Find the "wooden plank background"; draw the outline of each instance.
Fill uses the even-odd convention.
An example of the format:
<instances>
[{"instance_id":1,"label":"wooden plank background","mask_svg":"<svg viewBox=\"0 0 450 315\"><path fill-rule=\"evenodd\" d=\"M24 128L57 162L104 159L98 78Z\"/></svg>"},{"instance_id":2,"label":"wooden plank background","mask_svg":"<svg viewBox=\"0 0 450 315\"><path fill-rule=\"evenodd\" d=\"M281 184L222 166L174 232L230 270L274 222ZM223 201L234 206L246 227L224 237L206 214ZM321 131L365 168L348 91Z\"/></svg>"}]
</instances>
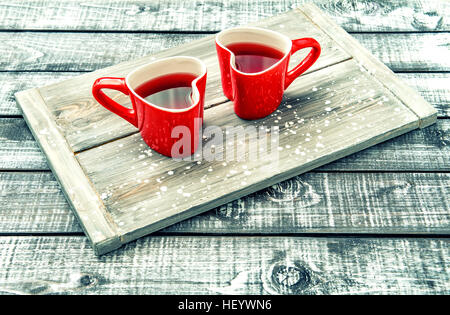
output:
<instances>
[{"instance_id":1,"label":"wooden plank background","mask_svg":"<svg viewBox=\"0 0 450 315\"><path fill-rule=\"evenodd\" d=\"M286 11L307 1L191 1L160 1L149 3L145 1L91 1L87 4L66 0L58 2L28 0L19 2L2 0L0 7L0 111L0 285L2 292L29 293L142 293L171 292L212 293L210 287L219 287L222 292L255 293L279 292L261 280L262 271L278 256L290 262L298 260L310 269L315 263L319 273L326 270L338 280L301 290L295 293L449 293L448 255L450 167L449 62L440 55L449 51L449 2L403 0L394 2L338 0L314 2L368 49L439 110L439 119L437 125L410 133L338 161L314 171L176 225L158 233L159 237L147 237L103 258L94 256L37 146L23 120L13 98L15 91L45 85L100 68L175 46L231 26L243 24ZM183 239L194 256L185 251L176 256ZM195 287L186 282L186 273L190 275L201 284ZM171 267L166 267L169 256L180 261ZM371 234L372 238L354 237L354 233ZM329 232L347 236L330 239ZM209 233L231 234L227 236L204 236ZM315 238L299 237L313 232ZM188 272L175 271L190 265ZM249 239L248 234L266 235ZM380 238L380 234L401 235ZM445 236L436 240L431 234ZM130 259L136 261L129 269ZM54 267L49 266L49 261L55 261ZM415 238L403 238L404 233ZM165 283L156 280L167 278Z\"/></svg>"},{"instance_id":2,"label":"wooden plank background","mask_svg":"<svg viewBox=\"0 0 450 315\"><path fill-rule=\"evenodd\" d=\"M94 293L109 294L139 294L151 292L162 294L394 294L401 292L405 294L443 294L448 292L448 270L441 260L450 254L447 239L387 238L363 238L259 237L226 237L220 236L198 237L155 237L140 239L115 253L96 258L91 254L92 250L84 237L16 237L0 237L0 270L1 292L17 294L90 294Z\"/></svg>"},{"instance_id":3,"label":"wooden plank background","mask_svg":"<svg viewBox=\"0 0 450 315\"><path fill-rule=\"evenodd\" d=\"M188 220L176 224L157 233L162 234L186 233L191 234L207 234L211 233L236 234L260 233L265 234L328 233L359 233L374 234L378 233L397 234L446 234L450 220L448 213L450 188L448 184L450 177L449 173L407 173L309 172ZM0 217L0 234L29 233L49 233L53 234L66 233L78 235L82 232L52 174L47 172L0 172L0 203L4 205L4 211Z\"/></svg>"},{"instance_id":4,"label":"wooden plank background","mask_svg":"<svg viewBox=\"0 0 450 315\"><path fill-rule=\"evenodd\" d=\"M51 0L22 1L20 4L12 0L4 0L0 6L0 29L9 30L54 30L93 31L147 31L172 32L176 31L189 32L214 32L226 28L249 23L287 11L309 2L313 2L349 32L410 31L450 31L448 16L450 8L446 1L434 0L400 0L393 2L377 1L321 0L310 1L306 0L227 0L223 1L199 0L190 1L176 0L158 0L150 2L139 0L95 0L80 4L77 0L66 0L57 5Z\"/></svg>"}]
</instances>

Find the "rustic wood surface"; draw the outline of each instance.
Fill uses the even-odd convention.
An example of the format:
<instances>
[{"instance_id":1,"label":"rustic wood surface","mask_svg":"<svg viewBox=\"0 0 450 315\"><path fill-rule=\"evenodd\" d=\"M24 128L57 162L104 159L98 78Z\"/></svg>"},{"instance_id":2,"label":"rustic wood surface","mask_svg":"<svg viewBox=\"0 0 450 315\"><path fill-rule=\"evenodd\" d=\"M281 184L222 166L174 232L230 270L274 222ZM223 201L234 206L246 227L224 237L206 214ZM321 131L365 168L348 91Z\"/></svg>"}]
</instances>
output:
<instances>
[{"instance_id":1,"label":"rustic wood surface","mask_svg":"<svg viewBox=\"0 0 450 315\"><path fill-rule=\"evenodd\" d=\"M4 45L0 46L0 171L0 242L7 243L1 250L1 286L6 292L19 294L60 293L136 293L179 292L180 281L170 281L171 276L163 277L156 272L168 266L162 257L155 257L156 245L148 245L156 238L148 237L131 244L116 254L104 256L120 263L113 273L105 260L95 258L51 173L43 156L21 117L13 97L14 92L33 87L46 85L99 68L179 45L185 36L189 40L230 26L243 24L286 11L306 1L227 1L222 4L217 1L183 2L109 1L82 3L75 1L3 1L0 5L0 36ZM349 264L330 258L328 254L320 258L321 263L336 263L323 268L324 272L337 268L360 279L372 289L349 282L339 293L449 293L448 252L431 251L438 243L426 237L428 233L448 235L449 231L449 137L449 116L448 61L433 52L448 48L448 1L357 1L313 1L391 69L438 109L440 119L437 125L402 136L325 166L313 173L305 174L272 190L255 194L162 231L158 243L184 247L183 239L173 239L172 233L224 233L279 234L318 233L311 241L325 243L329 238L326 233L371 233L375 239L367 248L388 258L402 259L388 272L378 267L371 271L364 267L367 261L377 261L374 256L353 255ZM295 199L309 184L325 202L308 205ZM202 251L192 250L178 266L184 269L202 261ZM238 293L273 293L257 282L258 290L245 279ZM264 246L287 252L293 238L287 237L282 243L274 241L270 247L260 241L255 245L260 251ZM389 240L376 236L385 233L421 234L424 238L404 239L401 235ZM259 238L229 237L246 243L239 248L244 252ZM221 280L219 271L211 272L210 282L230 282L234 276ZM234 266L251 263L247 258L239 260L227 254L229 263ZM296 208L308 207L307 217L298 218ZM51 237L24 236L12 238L6 235L55 234ZM333 252L338 255L345 255L345 246L337 246ZM119 46L124 42L121 32L126 32L128 51ZM152 275L149 281L139 282L137 275ZM179 272L180 279L188 279L193 272ZM108 280L98 285L88 285L97 279ZM214 263L205 263L203 269L212 270ZM145 49L136 44L139 40L147 41ZM358 237L350 237L351 243L366 239ZM67 233L81 235L74 238L64 237ZM328 190L320 191L326 178ZM447 238L438 242L448 248ZM128 268L130 259L140 261ZM386 51L384 43L388 41L393 44ZM22 30L39 30L44 32L17 32ZM194 242L201 242L205 236L198 236ZM145 31L138 36L134 36L134 31ZM197 292L195 287L182 292ZM19 260L9 260L13 253ZM268 197L284 199L276 202ZM196 278L203 279L198 270ZM114 47L116 54L111 53L110 47ZM194 20L188 16L203 17Z\"/></svg>"},{"instance_id":2,"label":"rustic wood surface","mask_svg":"<svg viewBox=\"0 0 450 315\"><path fill-rule=\"evenodd\" d=\"M447 294L449 289L448 269L443 260L450 255L447 239L423 238L364 238L342 237L338 238L282 237L229 237L217 236L195 237L185 236L159 237L148 237L137 241L114 253L97 258L91 254L91 249L84 237L11 237L5 236L0 238L0 253L3 258L0 262L0 292L12 294L119 294L140 294L144 293L167 294L395 294L400 292L406 294Z\"/></svg>"},{"instance_id":3,"label":"rustic wood surface","mask_svg":"<svg viewBox=\"0 0 450 315\"><path fill-rule=\"evenodd\" d=\"M305 5L300 8L260 21L256 25L279 31L294 39L300 32L321 42L323 52L317 63L286 90L283 103L275 113L257 121L243 121L233 114L233 106L221 94L220 74L217 64L214 47L214 35L150 56L126 62L48 86L16 93L16 98L32 131L79 219L98 255L115 249L120 245L259 190L417 128L424 128L436 122L437 111L394 75L388 68L374 57L346 32L331 21L314 5ZM256 132L246 142L258 146L256 128L277 126L280 137L275 148L270 144L273 157L252 157L251 150L258 154L259 149L244 145L244 152L235 152L241 144L231 146L220 144L214 149L226 157L226 163L220 158L211 162L179 162L149 152L136 129L95 102L91 94L92 81L101 76L123 76L134 68L157 58L176 55L181 54L200 57L209 69L204 127L217 126L223 130L229 126L252 127ZM57 145L62 141L63 147L73 151L80 165L76 163L72 152L61 150ZM229 161L230 148L235 156ZM85 172L87 179L77 180ZM274 137L272 129L269 139ZM298 62L298 56L292 62Z\"/></svg>"},{"instance_id":4,"label":"rustic wood surface","mask_svg":"<svg viewBox=\"0 0 450 315\"><path fill-rule=\"evenodd\" d=\"M408 234L445 234L449 232L450 217L448 212L450 188L448 184L450 175L446 173L352 173L310 172L273 186L162 230L157 234L172 234L176 233L203 234L217 233L224 234L294 234L317 233L318 235L327 233ZM0 204L5 204L0 221L0 234L28 233L81 234L81 230L52 174L47 172L8 172L0 174Z\"/></svg>"},{"instance_id":5,"label":"rustic wood surface","mask_svg":"<svg viewBox=\"0 0 450 315\"><path fill-rule=\"evenodd\" d=\"M335 20L348 32L411 31L450 31L448 16L450 12L450 6L447 1L433 0L361 1L351 0L287 0L283 1L265 0L247 0L205 1L159 0L150 2L139 0L92 0L87 3L71 0L54 2L50 0L28 0L24 1L4 0L0 5L0 30L53 30L100 31L119 31L212 32L239 25L254 22L267 17L277 15L311 1Z\"/></svg>"},{"instance_id":6,"label":"rustic wood surface","mask_svg":"<svg viewBox=\"0 0 450 315\"><path fill-rule=\"evenodd\" d=\"M373 77L379 82L402 102L408 106L419 118L419 127L423 128L435 123L437 115L437 111L413 90L395 76L393 71L372 55L368 50L361 46L357 40L346 32L333 21L327 17L315 6L311 4L306 4L302 7L297 9L307 16L338 43L344 50L353 56L356 61L370 73L372 73ZM397 43L388 41L383 46L383 50L387 50ZM440 50L434 52L440 56L445 56L448 49Z\"/></svg>"}]
</instances>

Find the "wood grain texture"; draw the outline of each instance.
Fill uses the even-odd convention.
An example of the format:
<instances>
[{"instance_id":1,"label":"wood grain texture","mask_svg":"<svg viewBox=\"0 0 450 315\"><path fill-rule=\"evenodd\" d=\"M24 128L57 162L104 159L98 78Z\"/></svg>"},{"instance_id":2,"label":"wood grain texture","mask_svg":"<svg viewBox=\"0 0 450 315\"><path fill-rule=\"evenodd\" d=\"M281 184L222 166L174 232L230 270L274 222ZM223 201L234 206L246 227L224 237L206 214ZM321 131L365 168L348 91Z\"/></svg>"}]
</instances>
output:
<instances>
[{"instance_id":1,"label":"wood grain texture","mask_svg":"<svg viewBox=\"0 0 450 315\"><path fill-rule=\"evenodd\" d=\"M25 92L20 92L16 94L16 99L20 102L24 117L28 125L33 126L33 135L38 141L40 147L46 154L47 160L51 169L58 180L74 212L91 242L99 246L93 248L97 255L102 253L101 249L106 247L110 249L118 248L120 245L114 225L110 221L106 212L103 204L77 162L74 154L69 147L66 141L62 136L43 101L38 91L36 89Z\"/></svg>"},{"instance_id":2,"label":"wood grain texture","mask_svg":"<svg viewBox=\"0 0 450 315\"><path fill-rule=\"evenodd\" d=\"M450 71L450 62L448 57L450 54L450 32L444 33L402 33L380 34L352 34L352 37L358 41L363 46L377 59L388 66L393 71Z\"/></svg>"},{"instance_id":3,"label":"wood grain texture","mask_svg":"<svg viewBox=\"0 0 450 315\"><path fill-rule=\"evenodd\" d=\"M0 290L5 293L16 294L232 294L449 294L449 252L448 239L337 238L272 237L151 237L142 239L114 253L97 258L93 255L83 237L0 237L0 255L5 258L0 261Z\"/></svg>"},{"instance_id":4,"label":"wood grain texture","mask_svg":"<svg viewBox=\"0 0 450 315\"><path fill-rule=\"evenodd\" d=\"M395 74L407 84L414 89L431 104L438 110L438 117L445 118L450 118L450 89L448 88L450 80L450 73L400 73Z\"/></svg>"},{"instance_id":5,"label":"wood grain texture","mask_svg":"<svg viewBox=\"0 0 450 315\"><path fill-rule=\"evenodd\" d=\"M202 34L187 34L111 33L29 32L22 33L6 32L0 32L0 39L2 43L0 47L0 70L5 71L92 71L151 54L212 35ZM390 33L386 34L351 34L377 58L394 71L450 71L450 63L443 53L448 53L450 37L450 33L407 33L403 34ZM307 31L296 34L296 37L304 37L308 35Z\"/></svg>"},{"instance_id":6,"label":"wood grain texture","mask_svg":"<svg viewBox=\"0 0 450 315\"><path fill-rule=\"evenodd\" d=\"M21 115L21 112L14 98L14 93L37 86L47 85L83 74L79 72L6 72L0 73L0 115L5 116L12 116ZM438 110L438 117L450 117L450 89L448 89L448 83L450 80L450 73L397 73L396 75L415 90Z\"/></svg>"},{"instance_id":7,"label":"wood grain texture","mask_svg":"<svg viewBox=\"0 0 450 315\"><path fill-rule=\"evenodd\" d=\"M421 130L414 130L409 133L338 160L320 168L321 171L444 171L450 171L450 120L438 120L437 124ZM30 132L26 124L22 119L14 118L2 118L0 122L0 170L49 170L46 159Z\"/></svg>"},{"instance_id":8,"label":"wood grain texture","mask_svg":"<svg viewBox=\"0 0 450 315\"><path fill-rule=\"evenodd\" d=\"M0 123L0 169L5 170L50 170L46 159L38 144L31 133L24 119L18 118L1 118Z\"/></svg>"},{"instance_id":9,"label":"wood grain texture","mask_svg":"<svg viewBox=\"0 0 450 315\"><path fill-rule=\"evenodd\" d=\"M355 153L350 156L322 167L320 170L327 171L349 170L372 171L382 171L386 169L392 170L415 171L449 171L450 167L450 125L448 120L439 120L438 124L425 128L423 133L416 130L390 141L380 144L376 147ZM412 146L413 142L416 145ZM435 154L439 151L441 153Z\"/></svg>"},{"instance_id":10,"label":"wood grain texture","mask_svg":"<svg viewBox=\"0 0 450 315\"><path fill-rule=\"evenodd\" d=\"M56 84L39 89L46 102L51 106L58 123L65 131L65 136L76 152L111 140L135 132L135 128L118 117L112 114L96 103L90 95L91 85L95 78L102 75L124 75L130 71L130 67L135 67L156 57L148 57L132 62L124 63L111 68L98 71L60 84ZM204 47L199 53L202 42L194 42L185 47L184 54L192 54L204 59L209 68L207 103L211 104L223 102L225 99L222 94L220 86L214 47L210 45L212 50L205 51ZM312 70L337 62L346 58L339 50L333 50L330 40L316 32L309 30L311 36L319 38L324 47L324 53ZM297 23L295 16L289 15L291 23L295 25L295 29L310 29L309 24ZM278 26L284 16L272 18L263 23L267 26ZM60 91L66 84L71 85L72 93L66 92L62 99ZM167 51L154 56L158 57L173 55L175 51ZM282 29L289 34L289 23L285 22L286 27ZM93 122L92 117L97 117ZM71 123L76 119L76 124ZM78 86L74 90L73 86Z\"/></svg>"},{"instance_id":11,"label":"wood grain texture","mask_svg":"<svg viewBox=\"0 0 450 315\"><path fill-rule=\"evenodd\" d=\"M0 116L14 116L21 115L22 113L14 97L14 94L20 91L40 86L47 85L71 78L72 77L83 73L71 72L0 72Z\"/></svg>"},{"instance_id":12,"label":"wood grain texture","mask_svg":"<svg viewBox=\"0 0 450 315\"><path fill-rule=\"evenodd\" d=\"M178 0L162 1L127 1L117 0L80 2L71 0L58 1L42 0L34 0L20 1L4 0L0 5L0 30L47 30L120 31L218 31L225 28L251 23L263 18L279 14L309 2L313 2L349 32L418 31L450 31L448 19L450 10L448 2L436 0L421 1L417 0L381 1L334 0L293 0L277 1L269 0L185 1Z\"/></svg>"},{"instance_id":13,"label":"wood grain texture","mask_svg":"<svg viewBox=\"0 0 450 315\"><path fill-rule=\"evenodd\" d=\"M217 60L214 41L214 35L152 55L120 64L62 82L38 89L63 132L65 137L75 152L83 150L137 132L136 128L121 118L111 113L96 102L91 93L93 81L101 76L124 76L137 67L160 58L183 54L184 55L197 57L204 61L208 69L205 108L228 101L223 94L220 79L220 72ZM306 18L292 11L258 22L256 25L270 29L275 29L288 36L294 38L298 32L302 32L305 36L314 37L320 42L323 48L323 52L318 60L304 75L336 63L349 59L350 55L343 53L341 49L336 49L333 41L324 33L313 27ZM291 58L291 65L296 64L307 55L305 50ZM123 102L130 101L123 94L116 92L111 96ZM65 91L62 95L61 90Z\"/></svg>"},{"instance_id":14,"label":"wood grain texture","mask_svg":"<svg viewBox=\"0 0 450 315\"><path fill-rule=\"evenodd\" d=\"M287 234L300 235L305 233L402 234L450 234L450 206L448 198L450 194L450 174L444 173L307 173L242 198L162 230L157 234L211 234L258 234L267 235ZM0 206L2 213L0 217L0 234L29 233L82 233L81 229L53 175L49 173L9 173L0 173Z\"/></svg>"},{"instance_id":15,"label":"wood grain texture","mask_svg":"<svg viewBox=\"0 0 450 315\"><path fill-rule=\"evenodd\" d=\"M191 41L205 37L205 34L183 34L113 33L83 33L61 32L0 32L0 40L4 43L0 47L0 69L5 71L91 71L116 64L125 61L134 59L166 49L178 46Z\"/></svg>"}]
</instances>

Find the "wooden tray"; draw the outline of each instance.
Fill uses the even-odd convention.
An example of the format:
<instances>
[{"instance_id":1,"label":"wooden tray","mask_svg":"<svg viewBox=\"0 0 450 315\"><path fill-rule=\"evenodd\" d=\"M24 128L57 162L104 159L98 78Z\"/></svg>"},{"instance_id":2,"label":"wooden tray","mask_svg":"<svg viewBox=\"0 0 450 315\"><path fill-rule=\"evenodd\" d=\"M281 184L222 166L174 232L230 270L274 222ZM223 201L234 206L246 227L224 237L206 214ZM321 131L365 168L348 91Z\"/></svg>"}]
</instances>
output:
<instances>
[{"instance_id":1,"label":"wooden tray","mask_svg":"<svg viewBox=\"0 0 450 315\"><path fill-rule=\"evenodd\" d=\"M232 105L222 94L213 36L156 54L103 69L58 83L17 93L16 98L22 109L27 123L48 159L51 168L98 255L111 251L132 240L276 183L417 128L423 128L435 122L437 114L434 108L403 83L385 66L371 55L353 38L312 5L305 6L254 24L283 33L292 38L315 37L322 45L322 55L312 68L290 86L279 109L276 113L256 122L240 120L233 112ZM175 55L187 55L199 57L208 65L208 78L205 117L205 126L248 126L252 125L279 126L279 162L276 167L268 160L233 162L177 162L153 152L144 144L135 128L99 105L91 96L91 87L94 80L101 76L124 76L133 69L154 59ZM116 100L126 103L128 99L120 94L113 94ZM292 64L305 56L304 52L294 56Z\"/></svg>"}]
</instances>

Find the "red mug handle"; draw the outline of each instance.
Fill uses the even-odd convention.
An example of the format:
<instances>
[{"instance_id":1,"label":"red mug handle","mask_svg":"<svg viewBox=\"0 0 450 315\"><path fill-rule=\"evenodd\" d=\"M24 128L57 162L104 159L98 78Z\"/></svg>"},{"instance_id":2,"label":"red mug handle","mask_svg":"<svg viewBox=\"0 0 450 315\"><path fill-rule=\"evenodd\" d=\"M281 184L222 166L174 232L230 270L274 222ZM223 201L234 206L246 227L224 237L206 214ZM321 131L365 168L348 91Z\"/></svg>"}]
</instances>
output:
<instances>
[{"instance_id":1,"label":"red mug handle","mask_svg":"<svg viewBox=\"0 0 450 315\"><path fill-rule=\"evenodd\" d=\"M107 109L128 121L136 127L137 127L137 117L134 109L130 109L120 104L113 100L104 93L101 89L111 89L116 90L125 94L129 95L130 92L127 86L124 78L106 77L98 78L94 83L92 89L92 93L95 99L103 106Z\"/></svg>"},{"instance_id":2,"label":"red mug handle","mask_svg":"<svg viewBox=\"0 0 450 315\"><path fill-rule=\"evenodd\" d=\"M320 56L321 50L320 44L313 38L302 38L300 39L292 40L292 44L291 55L301 49L308 48L312 48L308 55L295 67L290 71L287 72L285 80L285 89L299 76L312 66L318 58Z\"/></svg>"}]
</instances>

